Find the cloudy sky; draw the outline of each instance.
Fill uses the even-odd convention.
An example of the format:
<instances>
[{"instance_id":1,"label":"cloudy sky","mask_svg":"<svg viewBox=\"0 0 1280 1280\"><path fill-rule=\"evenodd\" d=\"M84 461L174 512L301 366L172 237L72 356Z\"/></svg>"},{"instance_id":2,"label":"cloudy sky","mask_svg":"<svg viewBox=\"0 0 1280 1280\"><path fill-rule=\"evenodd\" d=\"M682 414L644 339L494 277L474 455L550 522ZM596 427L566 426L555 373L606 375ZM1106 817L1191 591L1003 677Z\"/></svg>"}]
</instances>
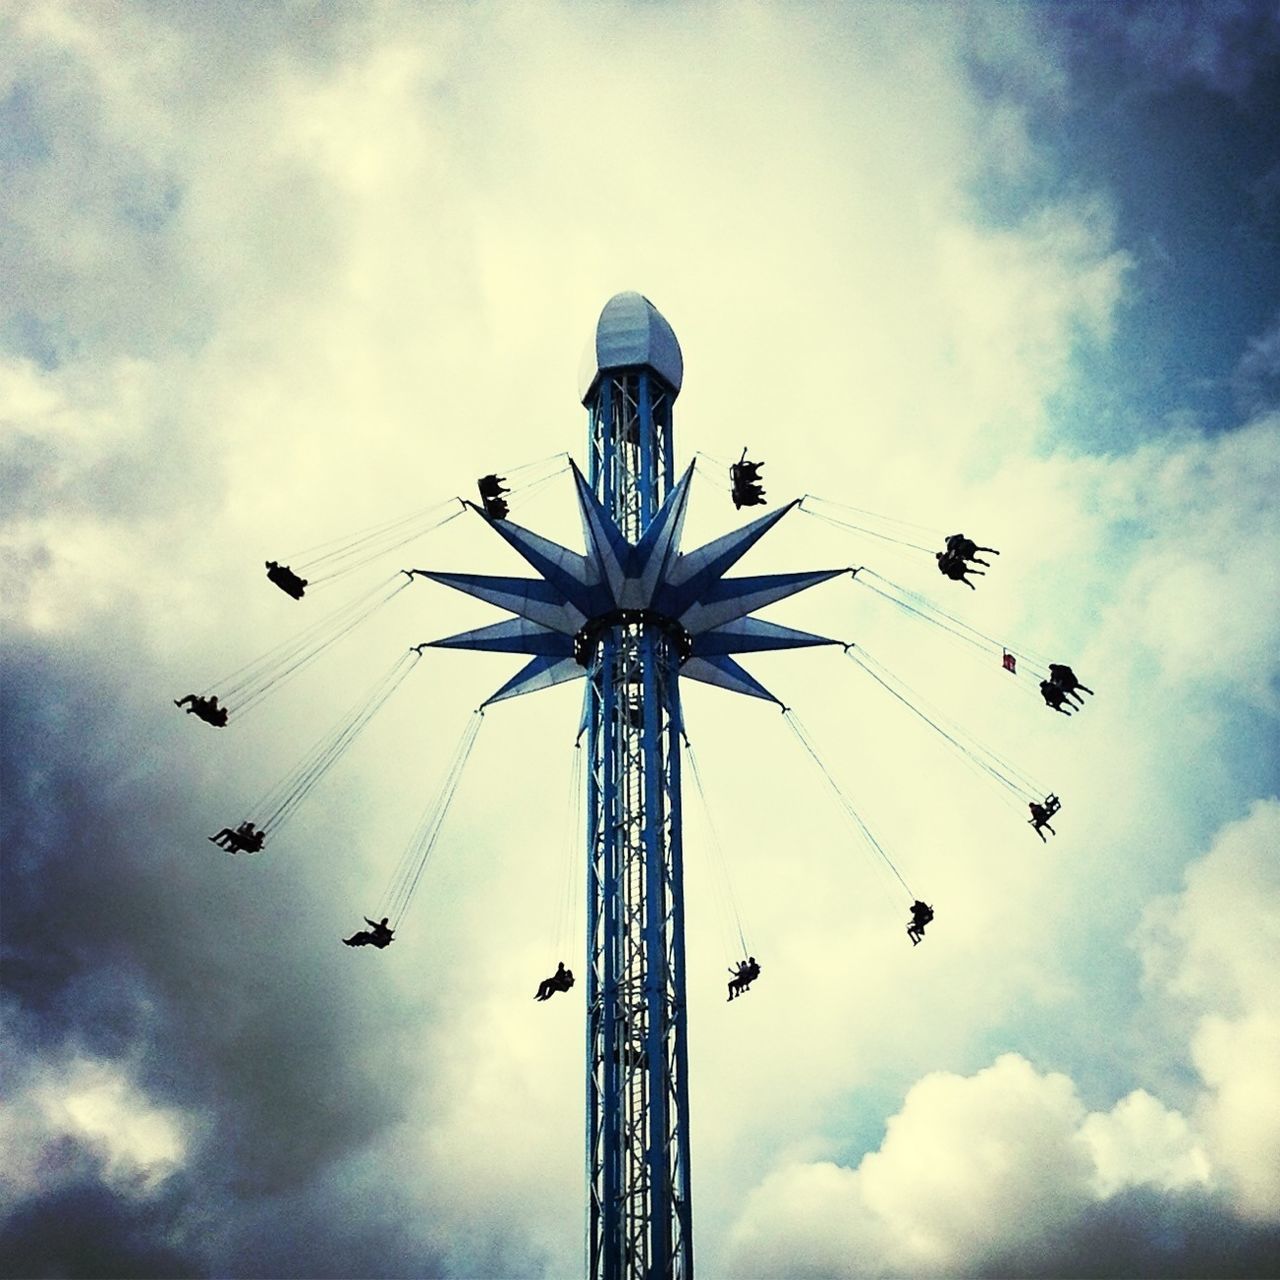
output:
<instances>
[{"instance_id":1,"label":"cloudy sky","mask_svg":"<svg viewBox=\"0 0 1280 1280\"><path fill-rule=\"evenodd\" d=\"M262 579L262 561L470 490L476 475L565 451L584 456L576 364L600 308L619 289L641 290L669 317L685 349L679 451L764 457L771 501L811 493L1001 548L977 593L940 580L929 556L792 513L743 569L868 565L1018 649L1071 663L1098 695L1072 720L1049 714L1023 680L845 578L770 613L862 646L950 718L1064 798L1055 840L1042 846L1007 796L835 650L764 656L751 669L802 716L829 767L937 918L919 949L904 938L905 910L773 707L705 688L687 693L687 715L729 875L693 802L687 828L693 1177L697 1264L704 1277L1259 1275L1280 1258L1280 888L1277 777L1280 410L1280 23L1273 3L1056 5L480 4L0 0L0 534L3 610L3 1274L11 1276L573 1276L583 1267L582 993L533 1004L535 983L583 943L561 910L582 864L567 815L578 688L539 693L490 712L421 889L391 950L345 950L337 940L375 907L472 709L514 670L513 658L432 652L261 857L227 858L203 838L246 811L406 647L497 616L420 580L241 723L216 733L171 706L407 564L503 572L515 561L473 515L296 605ZM743 1002L723 1002L729 886L765 975ZM520 522L571 540L571 493L563 475L530 497ZM740 522L713 470L695 491L688 545Z\"/></svg>"}]
</instances>

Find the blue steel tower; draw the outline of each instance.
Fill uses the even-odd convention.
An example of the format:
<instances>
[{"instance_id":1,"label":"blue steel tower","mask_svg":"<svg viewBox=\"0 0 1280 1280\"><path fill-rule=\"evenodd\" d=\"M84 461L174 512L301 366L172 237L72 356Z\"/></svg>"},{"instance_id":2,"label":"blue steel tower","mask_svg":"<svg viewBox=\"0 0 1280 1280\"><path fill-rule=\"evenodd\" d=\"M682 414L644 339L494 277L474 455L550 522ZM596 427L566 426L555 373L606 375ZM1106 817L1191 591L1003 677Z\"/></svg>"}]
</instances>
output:
<instances>
[{"instance_id":1,"label":"blue steel tower","mask_svg":"<svg viewBox=\"0 0 1280 1280\"><path fill-rule=\"evenodd\" d=\"M578 554L505 519L488 522L541 576L535 579L424 571L424 575L489 602L516 616L433 643L441 647L520 653L530 661L483 705L582 677L586 682L583 718L588 742L587 1093L588 1261L591 1280L690 1278L693 1272L680 788L680 676L779 703L732 655L836 642L749 616L755 611L842 573L843 569L725 578L725 574L796 502L792 502L690 553L679 550L693 467L675 481L672 410L684 376L681 350L669 323L638 293L622 293L605 305L584 362L581 391L589 415L587 475L573 468L587 554Z\"/></svg>"},{"instance_id":2,"label":"blue steel tower","mask_svg":"<svg viewBox=\"0 0 1280 1280\"><path fill-rule=\"evenodd\" d=\"M692 1240L680 787L680 727L678 677L684 641L678 622L646 608L642 584L632 600L602 627L587 686L588 762L587 1081L590 1277L692 1275ZM673 406L683 379L683 359L673 329L647 300L631 292L608 302L583 359L583 400L589 411L589 485L628 543L639 544L674 485Z\"/></svg>"}]
</instances>

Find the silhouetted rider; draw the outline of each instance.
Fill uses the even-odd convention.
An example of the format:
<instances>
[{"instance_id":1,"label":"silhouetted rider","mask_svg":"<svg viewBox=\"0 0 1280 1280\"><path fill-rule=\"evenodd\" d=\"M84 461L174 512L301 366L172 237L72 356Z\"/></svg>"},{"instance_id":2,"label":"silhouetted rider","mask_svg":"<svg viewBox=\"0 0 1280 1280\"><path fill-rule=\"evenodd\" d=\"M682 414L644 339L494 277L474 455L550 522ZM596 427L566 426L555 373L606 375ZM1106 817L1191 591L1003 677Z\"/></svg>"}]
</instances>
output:
<instances>
[{"instance_id":1,"label":"silhouetted rider","mask_svg":"<svg viewBox=\"0 0 1280 1280\"><path fill-rule=\"evenodd\" d=\"M1041 838L1042 842L1047 843L1042 829L1049 831L1052 836L1057 834L1049 824L1050 810L1046 806L1036 802L1030 802L1029 807L1031 817L1029 821L1037 835Z\"/></svg>"},{"instance_id":2,"label":"silhouetted rider","mask_svg":"<svg viewBox=\"0 0 1280 1280\"><path fill-rule=\"evenodd\" d=\"M376 923L365 916L364 921L370 926L369 930L358 931L350 938L342 939L345 946L362 946L371 945L381 949L389 945L393 940L394 930L388 926L388 917L384 917Z\"/></svg>"},{"instance_id":3,"label":"silhouetted rider","mask_svg":"<svg viewBox=\"0 0 1280 1280\"><path fill-rule=\"evenodd\" d=\"M564 962L559 962L555 974L541 982L534 998L539 1001L547 1001L555 992L568 992L573 986L575 981L573 973L565 967Z\"/></svg>"},{"instance_id":4,"label":"silhouetted rider","mask_svg":"<svg viewBox=\"0 0 1280 1280\"><path fill-rule=\"evenodd\" d=\"M224 828L214 836L207 837L210 841L232 853L261 851L265 840L265 832L256 830L252 822L244 821L235 830Z\"/></svg>"},{"instance_id":5,"label":"silhouetted rider","mask_svg":"<svg viewBox=\"0 0 1280 1280\"><path fill-rule=\"evenodd\" d=\"M299 600L303 598L305 588L308 584L306 580L297 575L287 566L281 566L275 561L265 561L268 579L293 598Z\"/></svg>"},{"instance_id":6,"label":"silhouetted rider","mask_svg":"<svg viewBox=\"0 0 1280 1280\"><path fill-rule=\"evenodd\" d=\"M989 562L977 558L978 551L999 555L999 551L993 548L978 546L975 541L962 534L948 536L945 544L946 554L963 561L970 561L990 567Z\"/></svg>"},{"instance_id":7,"label":"silhouetted rider","mask_svg":"<svg viewBox=\"0 0 1280 1280\"><path fill-rule=\"evenodd\" d=\"M934 912L932 907L917 899L911 906L912 919L907 928L907 932L914 945L918 945L924 936L925 928L934 918Z\"/></svg>"},{"instance_id":8,"label":"silhouetted rider","mask_svg":"<svg viewBox=\"0 0 1280 1280\"><path fill-rule=\"evenodd\" d=\"M749 957L728 971L735 975L728 985L728 1000L731 1001L747 991L752 983L760 974L760 967L754 957Z\"/></svg>"},{"instance_id":9,"label":"silhouetted rider","mask_svg":"<svg viewBox=\"0 0 1280 1280\"><path fill-rule=\"evenodd\" d=\"M943 575L954 581L962 582L971 588L976 590L975 584L968 581L966 574L974 574L978 576L985 576L984 571L972 568L963 560L949 552L936 552L935 556L939 570Z\"/></svg>"},{"instance_id":10,"label":"silhouetted rider","mask_svg":"<svg viewBox=\"0 0 1280 1280\"><path fill-rule=\"evenodd\" d=\"M227 708L219 705L216 694L205 697L194 694L187 694L182 699L174 700L174 705L185 709L188 714L194 714L200 719L216 727L226 727L229 712Z\"/></svg>"},{"instance_id":11,"label":"silhouetted rider","mask_svg":"<svg viewBox=\"0 0 1280 1280\"><path fill-rule=\"evenodd\" d=\"M1083 700L1076 691L1081 690L1093 696L1094 691L1080 683L1073 670L1068 665L1053 663L1049 663L1050 683L1062 691L1067 697L1074 698L1079 705L1083 706Z\"/></svg>"},{"instance_id":12,"label":"silhouetted rider","mask_svg":"<svg viewBox=\"0 0 1280 1280\"><path fill-rule=\"evenodd\" d=\"M1046 705L1050 708L1065 715L1072 715L1072 710L1069 705L1065 706L1066 692L1059 686L1046 680L1040 682L1039 688Z\"/></svg>"}]
</instances>

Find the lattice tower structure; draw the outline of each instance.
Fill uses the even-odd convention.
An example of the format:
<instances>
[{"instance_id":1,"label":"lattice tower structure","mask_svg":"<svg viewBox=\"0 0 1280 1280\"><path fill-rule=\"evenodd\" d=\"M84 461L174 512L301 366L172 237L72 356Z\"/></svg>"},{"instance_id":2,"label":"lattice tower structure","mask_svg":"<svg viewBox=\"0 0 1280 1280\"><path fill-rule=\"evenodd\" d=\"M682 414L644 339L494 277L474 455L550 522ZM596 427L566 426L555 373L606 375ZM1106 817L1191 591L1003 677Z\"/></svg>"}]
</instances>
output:
<instances>
[{"instance_id":1,"label":"lattice tower structure","mask_svg":"<svg viewBox=\"0 0 1280 1280\"><path fill-rule=\"evenodd\" d=\"M693 1276L680 773L679 640L664 618L625 619L603 629L588 672L587 903L587 1059L588 1261L591 1280ZM587 391L589 484L628 541L637 544L674 485L673 404L679 389L679 351L662 346L669 329L640 346L655 353L654 365L601 369ZM642 318L656 327L667 323L655 312Z\"/></svg>"}]
</instances>

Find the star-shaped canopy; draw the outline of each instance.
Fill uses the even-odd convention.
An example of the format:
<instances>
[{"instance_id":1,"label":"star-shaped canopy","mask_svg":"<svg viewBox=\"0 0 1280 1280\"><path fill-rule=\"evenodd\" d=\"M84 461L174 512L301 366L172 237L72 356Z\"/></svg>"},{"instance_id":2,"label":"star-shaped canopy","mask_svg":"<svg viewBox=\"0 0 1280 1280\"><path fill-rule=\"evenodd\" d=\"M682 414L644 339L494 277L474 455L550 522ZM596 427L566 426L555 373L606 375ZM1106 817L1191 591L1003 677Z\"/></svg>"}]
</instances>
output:
<instances>
[{"instance_id":1,"label":"star-shaped canopy","mask_svg":"<svg viewBox=\"0 0 1280 1280\"><path fill-rule=\"evenodd\" d=\"M751 696L779 701L732 658L736 654L837 643L833 640L751 617L753 612L847 571L843 568L725 579L724 574L799 501L794 501L692 552L680 553L679 546L693 472L692 463L636 545L628 542L575 465L572 469L588 553L584 556L506 520L491 520L469 503L541 576L528 578L413 570L418 574L481 599L517 615L507 620L432 642L430 646L526 654L531 660L483 705L586 676L588 670L575 655L593 622L608 625L611 616L636 610L662 619L682 635L686 653L680 675Z\"/></svg>"}]
</instances>

